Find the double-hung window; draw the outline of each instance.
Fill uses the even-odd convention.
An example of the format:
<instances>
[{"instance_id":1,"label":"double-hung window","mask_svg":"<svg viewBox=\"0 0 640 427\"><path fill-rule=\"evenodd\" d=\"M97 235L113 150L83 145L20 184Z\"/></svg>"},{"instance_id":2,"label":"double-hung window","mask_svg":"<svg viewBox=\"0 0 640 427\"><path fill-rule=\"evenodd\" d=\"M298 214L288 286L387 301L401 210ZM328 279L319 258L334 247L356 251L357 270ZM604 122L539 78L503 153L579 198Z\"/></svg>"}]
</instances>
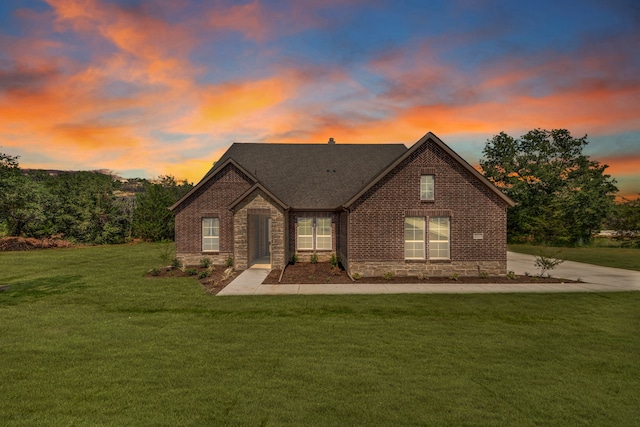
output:
<instances>
[{"instance_id":1,"label":"double-hung window","mask_svg":"<svg viewBox=\"0 0 640 427\"><path fill-rule=\"evenodd\" d=\"M434 188L434 175L422 175L420 185L420 200L434 200L435 193Z\"/></svg>"},{"instance_id":2,"label":"double-hung window","mask_svg":"<svg viewBox=\"0 0 640 427\"><path fill-rule=\"evenodd\" d=\"M405 255L405 259L425 259L425 217L406 217L404 224Z\"/></svg>"},{"instance_id":3,"label":"double-hung window","mask_svg":"<svg viewBox=\"0 0 640 427\"><path fill-rule=\"evenodd\" d=\"M450 259L450 217L431 217L429 220L429 259Z\"/></svg>"},{"instance_id":4,"label":"double-hung window","mask_svg":"<svg viewBox=\"0 0 640 427\"><path fill-rule=\"evenodd\" d=\"M297 245L299 250L313 250L313 218L298 218L297 223L298 224L297 231Z\"/></svg>"},{"instance_id":5,"label":"double-hung window","mask_svg":"<svg viewBox=\"0 0 640 427\"><path fill-rule=\"evenodd\" d=\"M331 250L331 218L324 217L316 218L316 226L315 230L316 234L316 250Z\"/></svg>"},{"instance_id":6,"label":"double-hung window","mask_svg":"<svg viewBox=\"0 0 640 427\"><path fill-rule=\"evenodd\" d=\"M332 250L332 238L331 217L320 217L316 218L310 217L299 217L297 220L297 250Z\"/></svg>"},{"instance_id":7,"label":"double-hung window","mask_svg":"<svg viewBox=\"0 0 640 427\"><path fill-rule=\"evenodd\" d=\"M202 252L215 252L219 251L219 218L202 218Z\"/></svg>"}]
</instances>

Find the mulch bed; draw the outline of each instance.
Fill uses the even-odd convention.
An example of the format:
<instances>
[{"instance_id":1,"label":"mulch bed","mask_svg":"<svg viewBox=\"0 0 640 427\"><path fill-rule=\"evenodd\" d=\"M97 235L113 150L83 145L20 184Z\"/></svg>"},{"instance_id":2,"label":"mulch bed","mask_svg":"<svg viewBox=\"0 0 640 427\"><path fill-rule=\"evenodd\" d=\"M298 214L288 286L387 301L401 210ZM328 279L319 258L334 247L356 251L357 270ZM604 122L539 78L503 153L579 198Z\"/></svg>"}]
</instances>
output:
<instances>
[{"instance_id":1,"label":"mulch bed","mask_svg":"<svg viewBox=\"0 0 640 427\"><path fill-rule=\"evenodd\" d=\"M5 237L0 239L0 251L20 251L42 249L61 248L65 248L73 246L72 243L65 240L57 239L41 239L17 237Z\"/></svg>"},{"instance_id":2,"label":"mulch bed","mask_svg":"<svg viewBox=\"0 0 640 427\"><path fill-rule=\"evenodd\" d=\"M147 272L146 277L152 278L181 277L192 277L200 283L207 293L216 295L243 271L235 270L228 276L224 271L228 268L223 265L214 265L213 269L197 266L187 266L184 270L173 267L164 267ZM201 273L208 271L208 276L200 278Z\"/></svg>"},{"instance_id":3,"label":"mulch bed","mask_svg":"<svg viewBox=\"0 0 640 427\"><path fill-rule=\"evenodd\" d=\"M285 269L281 282L277 282L282 270L272 270L262 284L349 284L354 283L349 277L345 271L339 268L332 268L329 263L297 263L288 265ZM381 277L364 277L354 282L371 284L382 283L401 283L405 284L422 283L441 283L445 282L460 283L569 283L574 281L559 278L517 275L514 279L503 276L491 276L484 278L477 276L459 276L456 280L446 277L427 277L423 278L404 276L394 276L388 279Z\"/></svg>"}]
</instances>

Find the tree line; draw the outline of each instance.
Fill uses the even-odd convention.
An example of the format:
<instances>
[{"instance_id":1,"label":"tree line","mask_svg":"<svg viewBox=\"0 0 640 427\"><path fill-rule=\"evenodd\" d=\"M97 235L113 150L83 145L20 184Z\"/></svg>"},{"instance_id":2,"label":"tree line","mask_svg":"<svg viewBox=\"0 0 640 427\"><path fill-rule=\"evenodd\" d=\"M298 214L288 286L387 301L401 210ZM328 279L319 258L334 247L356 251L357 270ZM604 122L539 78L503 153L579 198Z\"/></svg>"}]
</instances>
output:
<instances>
[{"instance_id":1,"label":"tree line","mask_svg":"<svg viewBox=\"0 0 640 427\"><path fill-rule=\"evenodd\" d=\"M516 205L508 210L508 241L565 245L579 245L588 243L595 232L605 227L619 231L619 237L634 239L640 247L640 199L615 202L616 182L606 171L608 166L592 159L583 152L588 143L587 137L576 138L566 129L543 130L535 129L517 139L502 132L487 141L480 162L481 172L502 191L515 201ZM20 236L41 238L55 236L74 242L99 244L118 243L137 238L154 241L174 240L174 214L167 209L194 187L186 181L177 182L173 176L162 176L155 182L137 178L124 183L107 174L92 172L68 172L52 175L43 171L24 171L19 168L18 158L0 153L0 235Z\"/></svg>"},{"instance_id":2,"label":"tree line","mask_svg":"<svg viewBox=\"0 0 640 427\"><path fill-rule=\"evenodd\" d=\"M153 241L174 240L174 222L173 213L167 209L194 187L185 180L178 182L173 176L162 176L156 181L135 179L124 182L108 174L99 172L61 172L51 173L39 170L24 170L19 167L18 158L0 152L0 235L46 238L55 237L77 243L94 244L122 243L136 238Z\"/></svg>"}]
</instances>

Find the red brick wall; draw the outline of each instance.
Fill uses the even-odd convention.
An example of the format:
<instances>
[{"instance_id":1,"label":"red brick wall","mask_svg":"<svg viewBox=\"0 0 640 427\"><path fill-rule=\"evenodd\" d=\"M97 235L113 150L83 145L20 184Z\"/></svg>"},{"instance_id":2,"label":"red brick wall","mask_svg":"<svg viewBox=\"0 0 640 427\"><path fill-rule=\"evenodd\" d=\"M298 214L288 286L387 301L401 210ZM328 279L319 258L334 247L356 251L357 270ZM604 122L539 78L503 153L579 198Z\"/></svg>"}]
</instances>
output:
<instances>
[{"instance_id":1,"label":"red brick wall","mask_svg":"<svg viewBox=\"0 0 640 427\"><path fill-rule=\"evenodd\" d=\"M408 264L404 259L404 216L449 216L451 234L450 249L451 263L471 261L498 261L506 263L506 203L468 171L433 143L427 141L424 145L353 204L348 224L349 236L348 250L350 262L376 261ZM421 174L435 174L435 201L420 201L420 178ZM483 240L474 240L473 233L483 233ZM423 264L431 264L428 260Z\"/></svg>"},{"instance_id":2,"label":"red brick wall","mask_svg":"<svg viewBox=\"0 0 640 427\"><path fill-rule=\"evenodd\" d=\"M220 222L220 255L211 257L216 263L224 260L228 256L233 256L233 249L234 227L233 214L227 207L241 195L249 189L251 185L250 179L231 164L220 171L176 210L175 224L176 228L176 249L178 257L192 260L202 255L201 246L201 218L208 216L218 217Z\"/></svg>"}]
</instances>

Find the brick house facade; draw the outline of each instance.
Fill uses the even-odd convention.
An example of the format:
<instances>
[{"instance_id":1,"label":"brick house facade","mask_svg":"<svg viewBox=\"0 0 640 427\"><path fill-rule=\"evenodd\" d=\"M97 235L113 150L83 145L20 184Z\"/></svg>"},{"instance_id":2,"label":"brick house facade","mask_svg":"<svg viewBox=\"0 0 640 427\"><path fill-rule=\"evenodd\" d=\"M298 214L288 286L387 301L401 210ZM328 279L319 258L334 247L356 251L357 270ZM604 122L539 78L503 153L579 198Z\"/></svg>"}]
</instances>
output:
<instances>
[{"instance_id":1,"label":"brick house facade","mask_svg":"<svg viewBox=\"0 0 640 427\"><path fill-rule=\"evenodd\" d=\"M300 262L308 261L314 253L322 263L335 254L350 274L374 276L392 272L396 275L448 276L452 274L475 275L480 271L495 274L506 274L506 209L514 203L432 133L428 133L409 149L400 144L328 144L234 144L194 188L171 208L176 214L176 242L178 258L189 264L197 264L201 258L208 257L218 264L232 257L237 268L244 269L257 262L268 262L274 268L283 268L295 255Z\"/></svg>"}]
</instances>

